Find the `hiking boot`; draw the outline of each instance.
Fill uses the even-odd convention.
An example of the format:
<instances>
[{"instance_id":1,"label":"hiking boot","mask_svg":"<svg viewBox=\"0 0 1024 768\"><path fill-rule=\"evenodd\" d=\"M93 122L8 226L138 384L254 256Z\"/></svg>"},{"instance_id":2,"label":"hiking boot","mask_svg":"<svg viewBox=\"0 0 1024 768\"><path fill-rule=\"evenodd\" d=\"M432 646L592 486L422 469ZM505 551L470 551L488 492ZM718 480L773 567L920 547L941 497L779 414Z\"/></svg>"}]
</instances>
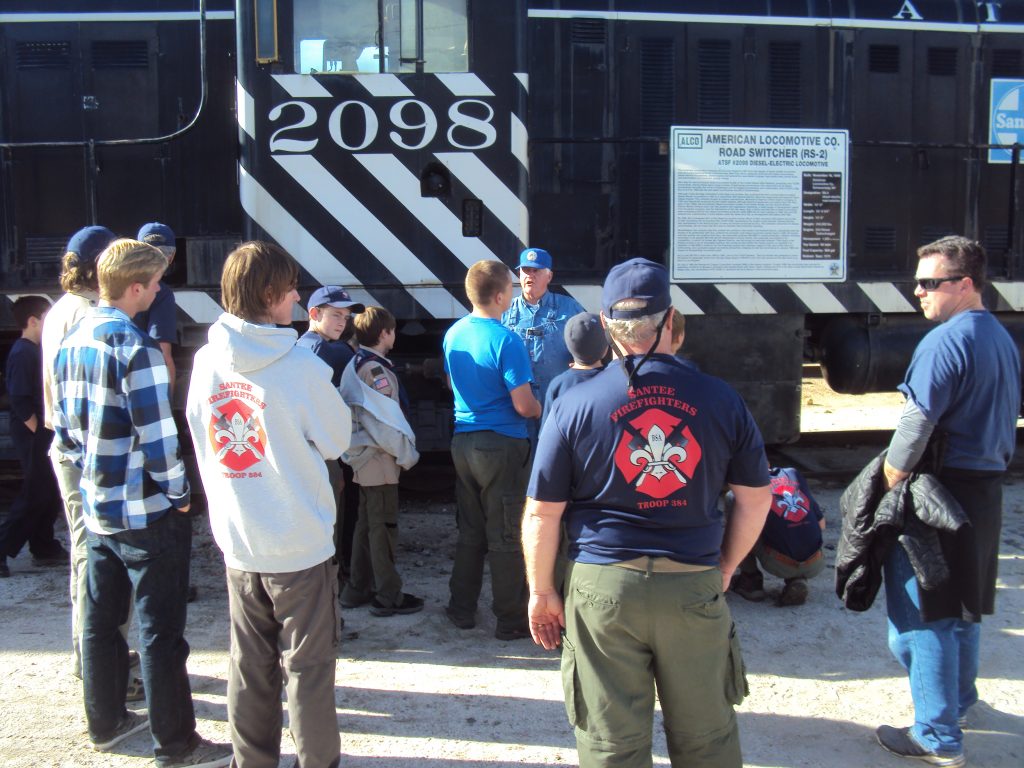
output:
<instances>
[{"instance_id":1,"label":"hiking boot","mask_svg":"<svg viewBox=\"0 0 1024 768\"><path fill-rule=\"evenodd\" d=\"M495 634L495 638L502 641L512 641L532 637L528 627L524 626L513 626L504 628L500 627L496 628Z\"/></svg>"},{"instance_id":2,"label":"hiking boot","mask_svg":"<svg viewBox=\"0 0 1024 768\"><path fill-rule=\"evenodd\" d=\"M376 597L371 600L369 611L372 615L380 617L388 617L396 614L403 615L415 613L421 611L424 606L424 600L407 593L402 593L401 599L397 604L390 606L386 606L379 602Z\"/></svg>"},{"instance_id":3,"label":"hiking boot","mask_svg":"<svg viewBox=\"0 0 1024 768\"><path fill-rule=\"evenodd\" d=\"M876 731L876 737L879 744L885 749L895 755L917 759L932 765L956 767L966 765L966 760L963 752L950 755L943 755L926 749L916 742L912 736L908 727L898 728L887 725L881 725Z\"/></svg>"},{"instance_id":4,"label":"hiking boot","mask_svg":"<svg viewBox=\"0 0 1024 768\"><path fill-rule=\"evenodd\" d=\"M730 582L730 590L741 596L748 601L759 602L764 600L766 596L763 586L763 576L760 571L756 571L749 573L742 571L733 576Z\"/></svg>"},{"instance_id":5,"label":"hiking boot","mask_svg":"<svg viewBox=\"0 0 1024 768\"><path fill-rule=\"evenodd\" d=\"M445 608L445 613L449 621L458 629L467 630L475 628L475 618L471 616L468 617L457 613L449 606Z\"/></svg>"},{"instance_id":6,"label":"hiking boot","mask_svg":"<svg viewBox=\"0 0 1024 768\"><path fill-rule=\"evenodd\" d=\"M232 745L210 742L200 738L196 746L182 755L173 758L161 760L156 758L153 764L159 768L220 768L228 765L231 761L233 754Z\"/></svg>"},{"instance_id":7,"label":"hiking boot","mask_svg":"<svg viewBox=\"0 0 1024 768\"><path fill-rule=\"evenodd\" d=\"M93 750L100 752L108 752L115 746L136 733L149 728L149 718L144 714L128 711L117 725L113 733L109 737L91 740Z\"/></svg>"},{"instance_id":8,"label":"hiking boot","mask_svg":"<svg viewBox=\"0 0 1024 768\"><path fill-rule=\"evenodd\" d=\"M9 578L11 574L8 565L6 556L0 556L0 578Z\"/></svg>"},{"instance_id":9,"label":"hiking boot","mask_svg":"<svg viewBox=\"0 0 1024 768\"><path fill-rule=\"evenodd\" d=\"M40 555L32 554L31 558L33 565L40 567L52 567L69 566L70 562L70 555L62 546L59 545L50 552L44 555Z\"/></svg>"},{"instance_id":10,"label":"hiking boot","mask_svg":"<svg viewBox=\"0 0 1024 768\"><path fill-rule=\"evenodd\" d=\"M802 605L806 602L808 595L808 586L805 578L794 578L786 580L785 585L777 600L777 606L797 606Z\"/></svg>"},{"instance_id":11,"label":"hiking boot","mask_svg":"<svg viewBox=\"0 0 1024 768\"><path fill-rule=\"evenodd\" d=\"M132 703L145 700L145 692L143 680L133 675L129 680L127 686L125 699L126 703Z\"/></svg>"}]
</instances>

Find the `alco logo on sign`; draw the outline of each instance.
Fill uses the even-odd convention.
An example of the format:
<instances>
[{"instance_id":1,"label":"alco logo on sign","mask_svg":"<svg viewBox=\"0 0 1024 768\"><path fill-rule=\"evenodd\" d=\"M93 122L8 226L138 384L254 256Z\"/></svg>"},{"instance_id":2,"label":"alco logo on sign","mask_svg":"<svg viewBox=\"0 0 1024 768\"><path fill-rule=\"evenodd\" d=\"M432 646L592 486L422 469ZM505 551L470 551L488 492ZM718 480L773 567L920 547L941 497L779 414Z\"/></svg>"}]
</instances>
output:
<instances>
[{"instance_id":1,"label":"alco logo on sign","mask_svg":"<svg viewBox=\"0 0 1024 768\"><path fill-rule=\"evenodd\" d=\"M1024 79L992 79L991 84L991 103L989 144L1024 144ZM989 163L1011 163L1011 149L989 149Z\"/></svg>"}]
</instances>

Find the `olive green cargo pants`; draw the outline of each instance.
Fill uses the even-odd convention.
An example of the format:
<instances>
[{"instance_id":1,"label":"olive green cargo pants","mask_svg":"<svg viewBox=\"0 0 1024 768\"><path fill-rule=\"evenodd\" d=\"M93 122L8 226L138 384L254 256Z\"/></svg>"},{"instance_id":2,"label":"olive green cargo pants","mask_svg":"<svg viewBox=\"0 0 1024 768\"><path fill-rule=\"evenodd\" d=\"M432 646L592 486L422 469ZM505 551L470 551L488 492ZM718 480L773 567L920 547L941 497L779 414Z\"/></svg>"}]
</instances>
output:
<instances>
[{"instance_id":1,"label":"olive green cargo pants","mask_svg":"<svg viewBox=\"0 0 1024 768\"><path fill-rule=\"evenodd\" d=\"M563 641L562 673L567 713L575 728L580 768L612 767L645 768L652 765L652 730L656 688L662 709L671 765L690 768L742 768L738 729L733 707L746 693L746 682L739 648L718 569L686 573L662 573L627 569L618 566L570 563L565 597L566 631Z\"/></svg>"}]
</instances>

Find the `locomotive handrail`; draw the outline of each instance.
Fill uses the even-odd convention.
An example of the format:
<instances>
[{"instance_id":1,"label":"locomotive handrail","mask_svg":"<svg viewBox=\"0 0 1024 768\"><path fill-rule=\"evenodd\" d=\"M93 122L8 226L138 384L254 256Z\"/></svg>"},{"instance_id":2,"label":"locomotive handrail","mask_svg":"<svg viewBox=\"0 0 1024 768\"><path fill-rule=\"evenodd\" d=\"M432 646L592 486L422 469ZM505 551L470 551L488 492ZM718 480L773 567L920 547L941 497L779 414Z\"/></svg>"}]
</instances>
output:
<instances>
[{"instance_id":1,"label":"locomotive handrail","mask_svg":"<svg viewBox=\"0 0 1024 768\"><path fill-rule=\"evenodd\" d=\"M159 136L128 139L107 139L103 140L85 139L77 141L0 142L0 149L65 148L76 147L86 149L88 154L92 155L95 147L161 144L176 139L192 130L198 122L206 106L208 86L206 39L207 0L199 0L200 100L192 119L184 126L171 133Z\"/></svg>"}]
</instances>

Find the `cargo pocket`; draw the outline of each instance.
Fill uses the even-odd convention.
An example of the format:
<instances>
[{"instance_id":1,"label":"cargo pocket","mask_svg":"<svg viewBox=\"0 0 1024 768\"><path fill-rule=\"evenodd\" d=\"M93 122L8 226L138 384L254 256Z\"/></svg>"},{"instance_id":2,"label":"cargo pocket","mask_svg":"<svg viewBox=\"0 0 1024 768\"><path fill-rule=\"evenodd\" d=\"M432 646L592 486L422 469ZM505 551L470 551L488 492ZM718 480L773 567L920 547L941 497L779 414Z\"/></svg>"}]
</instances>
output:
<instances>
[{"instance_id":1,"label":"cargo pocket","mask_svg":"<svg viewBox=\"0 0 1024 768\"><path fill-rule=\"evenodd\" d=\"M747 681L745 668L735 624L733 623L730 628L729 639L729 656L726 668L725 695L728 702L734 706L739 705L749 693L749 689Z\"/></svg>"},{"instance_id":2,"label":"cargo pocket","mask_svg":"<svg viewBox=\"0 0 1024 768\"><path fill-rule=\"evenodd\" d=\"M504 526L502 538L506 544L520 544L522 531L522 524L525 502L525 497L517 495L505 495L502 499Z\"/></svg>"},{"instance_id":3,"label":"cargo pocket","mask_svg":"<svg viewBox=\"0 0 1024 768\"><path fill-rule=\"evenodd\" d=\"M576 667L575 648L563 634L562 638L561 673L566 713L570 725L574 727L578 725L577 700L578 683Z\"/></svg>"}]
</instances>

